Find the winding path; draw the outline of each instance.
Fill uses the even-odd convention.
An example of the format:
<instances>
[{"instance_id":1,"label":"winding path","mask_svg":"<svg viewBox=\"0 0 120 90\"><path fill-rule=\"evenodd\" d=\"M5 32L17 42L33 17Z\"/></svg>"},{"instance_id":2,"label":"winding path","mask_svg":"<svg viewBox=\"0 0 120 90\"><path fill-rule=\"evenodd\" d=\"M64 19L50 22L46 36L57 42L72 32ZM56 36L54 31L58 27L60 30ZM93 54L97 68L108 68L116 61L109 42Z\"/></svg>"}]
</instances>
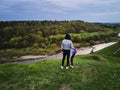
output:
<instances>
[{"instance_id":1,"label":"winding path","mask_svg":"<svg viewBox=\"0 0 120 90\"><path fill-rule=\"evenodd\" d=\"M75 55L82 55L89 54L93 48L94 47L93 53L94 52L95 52L99 50L109 46L116 43L117 42L108 42L110 43L105 43L91 46L86 47L82 47L78 49L77 50L77 54ZM36 62L42 60L47 60L60 59L62 58L62 53L59 53L54 55L48 56L42 56L44 57L38 56L30 56L34 58L30 59L29 58L25 60L22 60L14 62L15 63L27 63ZM39 57L40 57L40 58L39 59Z\"/></svg>"}]
</instances>

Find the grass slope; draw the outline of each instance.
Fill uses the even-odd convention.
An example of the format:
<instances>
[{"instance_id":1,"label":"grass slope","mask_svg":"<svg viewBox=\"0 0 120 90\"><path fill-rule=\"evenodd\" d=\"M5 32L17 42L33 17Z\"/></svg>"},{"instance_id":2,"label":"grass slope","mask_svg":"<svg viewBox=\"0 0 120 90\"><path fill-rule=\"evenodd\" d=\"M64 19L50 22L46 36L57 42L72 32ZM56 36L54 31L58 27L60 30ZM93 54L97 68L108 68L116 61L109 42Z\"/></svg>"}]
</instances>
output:
<instances>
[{"instance_id":1,"label":"grass slope","mask_svg":"<svg viewBox=\"0 0 120 90\"><path fill-rule=\"evenodd\" d=\"M109 62L116 63L120 63L120 51L118 51L118 52L114 54L114 52L115 52L120 48L120 44L116 43L116 44L110 46L99 51L94 54L100 56L101 56L109 60Z\"/></svg>"},{"instance_id":2,"label":"grass slope","mask_svg":"<svg viewBox=\"0 0 120 90\"><path fill-rule=\"evenodd\" d=\"M120 88L120 64L119 57L114 55L113 57L112 55L112 51L110 50L117 48L117 44L114 45L109 47L96 53L82 56L76 56L74 60L75 66L74 70L70 68L69 70L64 69L62 70L60 69L61 61L62 60L50 60L48 61L46 60L34 63L28 64L1 64L0 67L0 90L119 90Z\"/></svg>"}]
</instances>

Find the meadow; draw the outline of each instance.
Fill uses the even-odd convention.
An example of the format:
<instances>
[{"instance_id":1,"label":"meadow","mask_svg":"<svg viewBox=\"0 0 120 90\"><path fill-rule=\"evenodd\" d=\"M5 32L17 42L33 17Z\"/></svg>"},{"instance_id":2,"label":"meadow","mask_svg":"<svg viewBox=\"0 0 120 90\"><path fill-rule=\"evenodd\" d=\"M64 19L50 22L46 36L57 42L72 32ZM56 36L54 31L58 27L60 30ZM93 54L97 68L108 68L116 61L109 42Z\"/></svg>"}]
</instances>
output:
<instances>
[{"instance_id":1,"label":"meadow","mask_svg":"<svg viewBox=\"0 0 120 90\"><path fill-rule=\"evenodd\" d=\"M111 46L94 53L80 56L79 55L74 58L74 62L75 68L69 68L67 71L64 67L64 69L60 69L61 63L61 59L53 60L45 60L37 62L26 64L11 64L13 63L0 64L0 90L119 90L120 88L120 57L119 52L114 55L113 54L120 46L118 43Z\"/></svg>"}]
</instances>

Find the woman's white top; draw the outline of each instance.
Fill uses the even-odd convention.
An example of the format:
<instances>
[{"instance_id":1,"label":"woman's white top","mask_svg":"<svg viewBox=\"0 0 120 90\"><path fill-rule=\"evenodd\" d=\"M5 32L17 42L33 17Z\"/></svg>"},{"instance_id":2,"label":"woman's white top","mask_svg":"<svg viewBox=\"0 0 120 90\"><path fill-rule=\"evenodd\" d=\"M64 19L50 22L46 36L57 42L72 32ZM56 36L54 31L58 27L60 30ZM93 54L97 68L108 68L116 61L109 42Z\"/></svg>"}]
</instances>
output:
<instances>
[{"instance_id":1,"label":"woman's white top","mask_svg":"<svg viewBox=\"0 0 120 90\"><path fill-rule=\"evenodd\" d=\"M67 39L65 39L62 41L61 48L63 50L69 50L73 48L74 49L72 41Z\"/></svg>"}]
</instances>

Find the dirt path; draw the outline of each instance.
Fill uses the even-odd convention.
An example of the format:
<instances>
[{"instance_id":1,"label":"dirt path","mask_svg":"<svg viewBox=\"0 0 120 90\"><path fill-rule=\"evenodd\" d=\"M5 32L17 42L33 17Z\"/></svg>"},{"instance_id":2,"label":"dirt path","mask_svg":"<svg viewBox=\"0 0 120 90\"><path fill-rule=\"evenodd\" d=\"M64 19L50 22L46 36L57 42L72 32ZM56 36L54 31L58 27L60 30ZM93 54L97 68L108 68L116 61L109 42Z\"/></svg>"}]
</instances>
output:
<instances>
[{"instance_id":1,"label":"dirt path","mask_svg":"<svg viewBox=\"0 0 120 90\"><path fill-rule=\"evenodd\" d=\"M42 60L47 60L60 59L62 58L62 53L59 53L54 55L48 56L35 56L31 55L25 56L20 57L18 61L14 62L17 63L27 63L36 62ZM105 43L91 46L86 47L82 47L78 49L77 50L77 55L82 55L89 54L93 49L93 52L97 51L104 48L116 43L117 42L108 42L110 43Z\"/></svg>"}]
</instances>

